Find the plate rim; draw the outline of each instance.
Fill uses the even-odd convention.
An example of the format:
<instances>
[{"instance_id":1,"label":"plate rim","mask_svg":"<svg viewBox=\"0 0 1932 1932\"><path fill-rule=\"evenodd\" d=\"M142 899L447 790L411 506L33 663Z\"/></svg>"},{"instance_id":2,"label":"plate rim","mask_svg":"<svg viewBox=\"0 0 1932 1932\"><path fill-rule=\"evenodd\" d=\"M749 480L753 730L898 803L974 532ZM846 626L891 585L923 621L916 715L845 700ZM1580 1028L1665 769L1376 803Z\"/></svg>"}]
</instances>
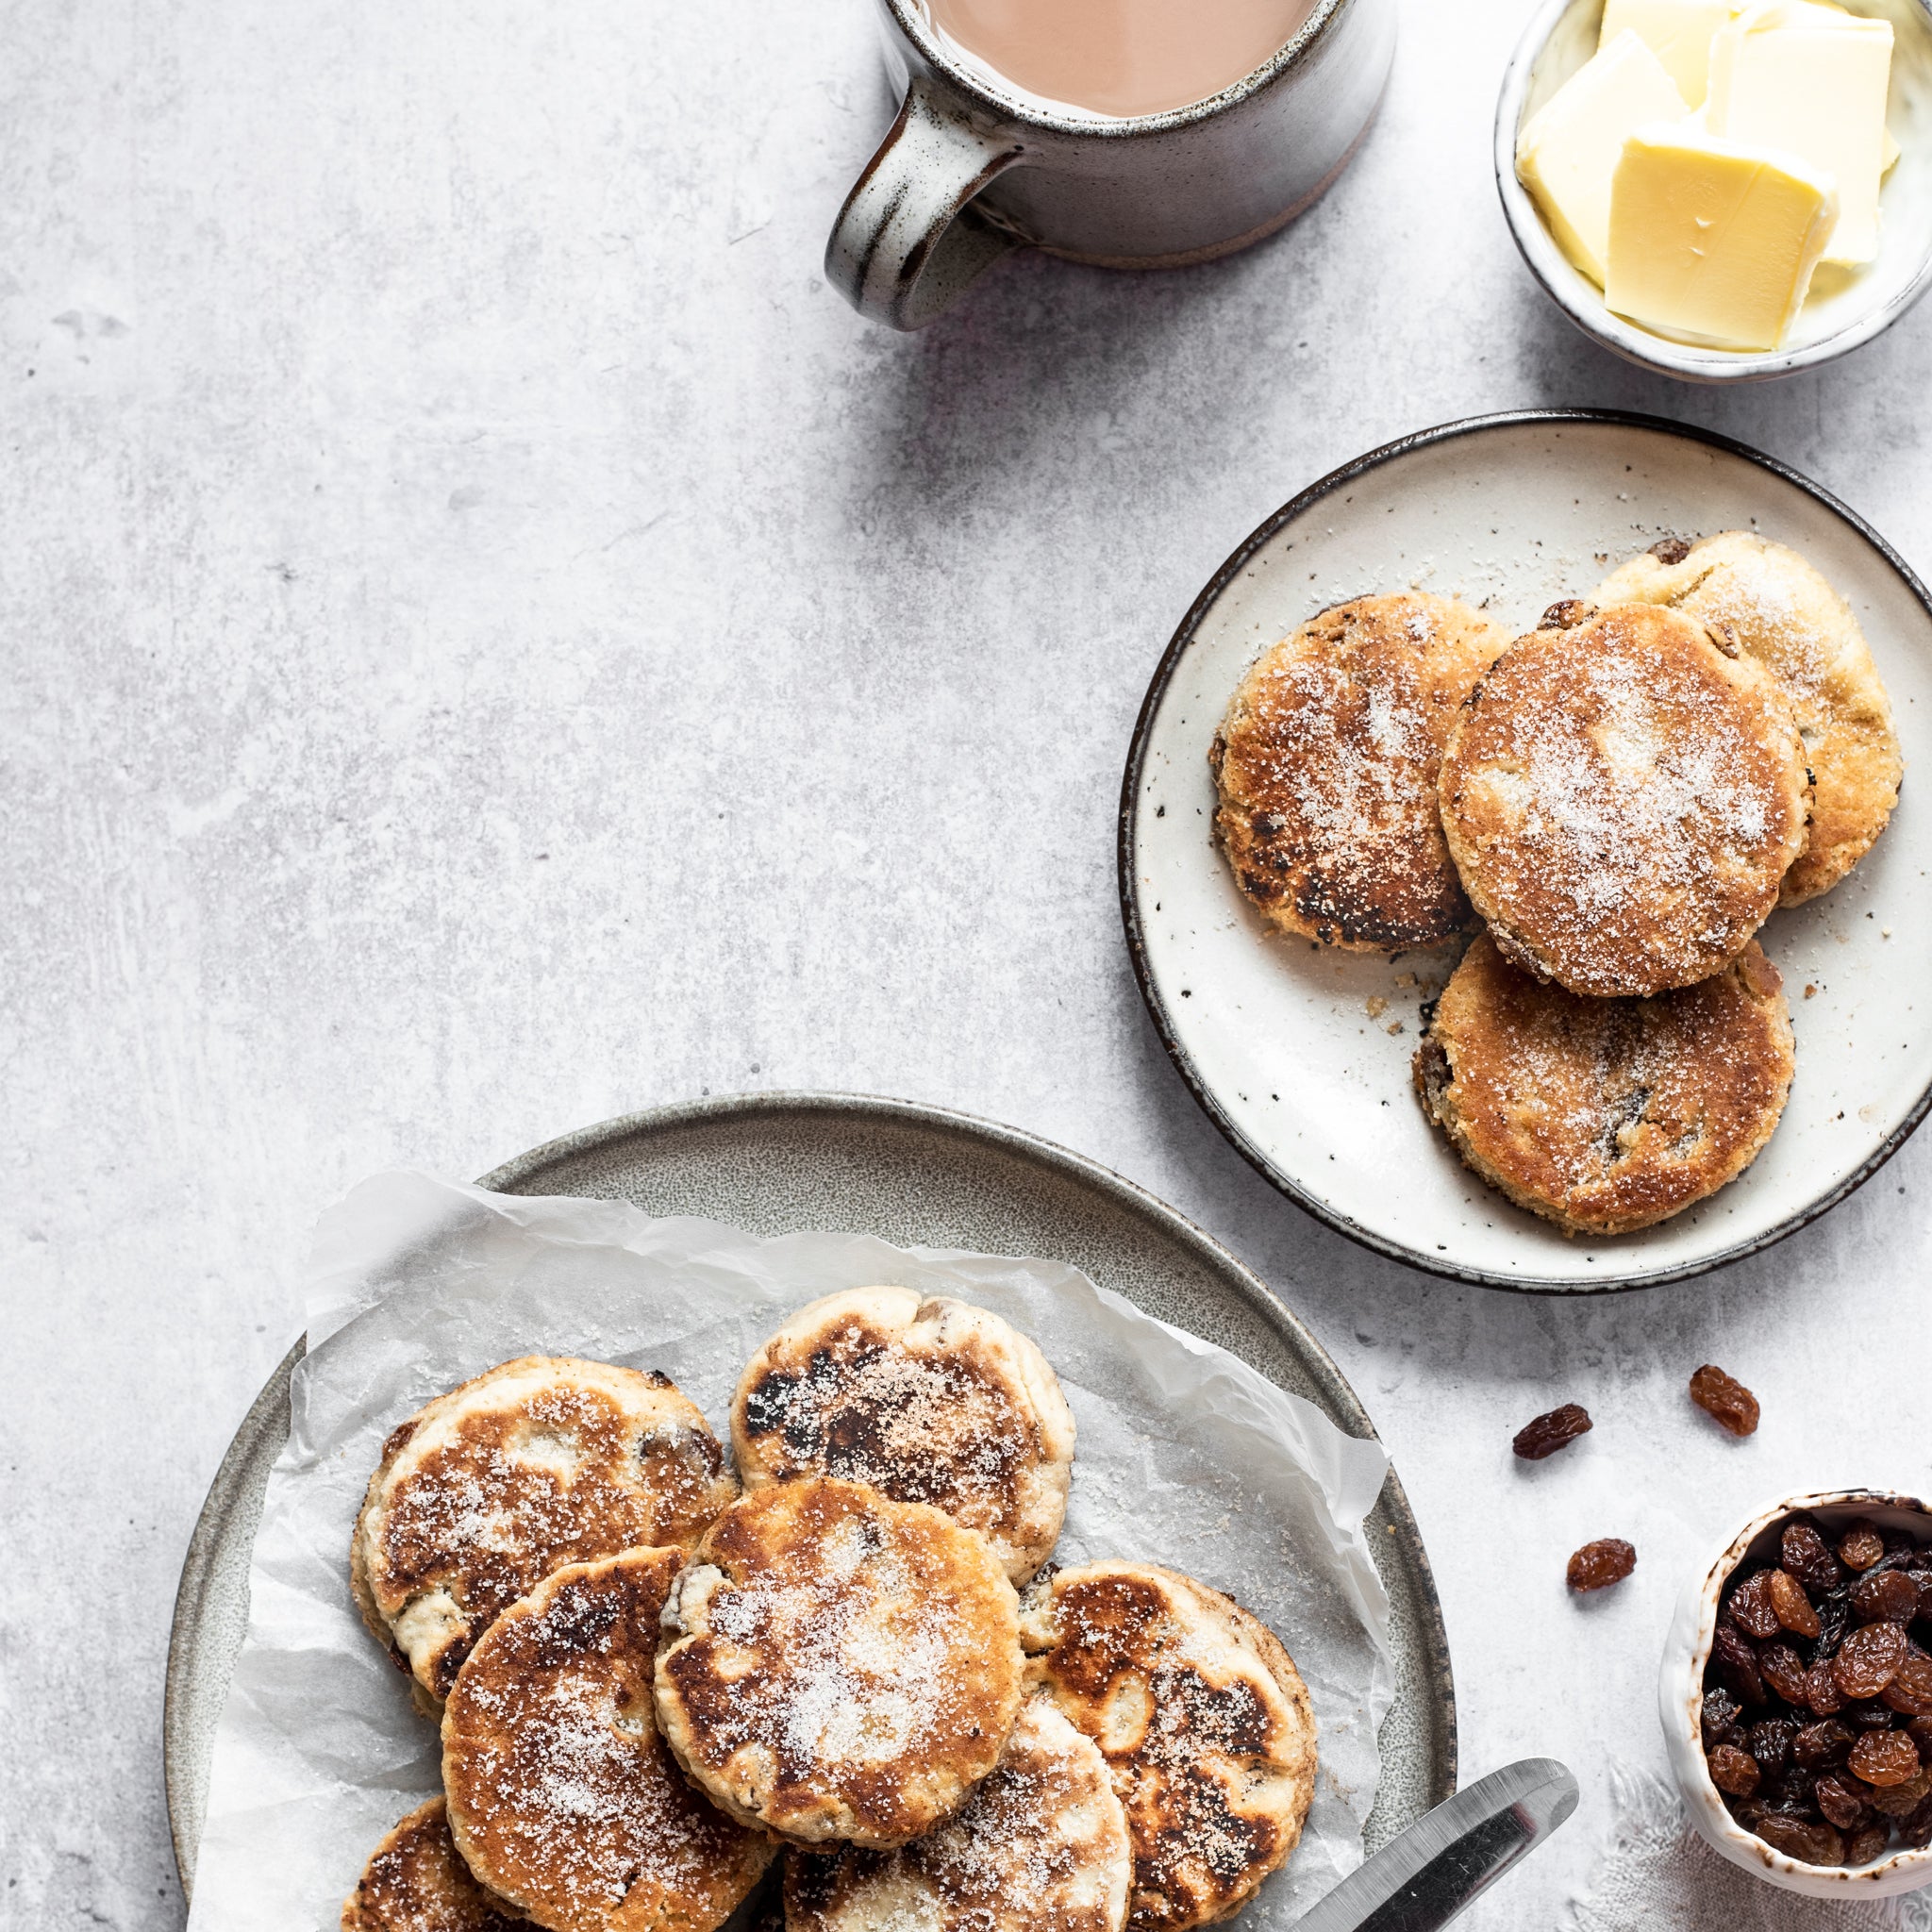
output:
<instances>
[{"instance_id":1,"label":"plate rim","mask_svg":"<svg viewBox=\"0 0 1932 1932\"><path fill-rule=\"evenodd\" d=\"M1159 1197L1101 1162L1026 1130L938 1105L863 1093L809 1090L774 1090L699 1098L624 1114L559 1135L492 1168L474 1185L500 1193L530 1192L526 1184L558 1161L631 1140L708 1123L816 1112L888 1121L986 1142L1099 1193L1125 1214L1150 1224L1191 1255L1256 1313L1307 1372L1340 1427L1362 1440L1381 1441L1360 1399L1324 1345L1278 1294L1224 1243ZM188 1763L193 1752L185 1691L198 1673L210 1585L226 1545L261 1494L250 1486L258 1463L263 1480L288 1433L290 1377L306 1350L306 1336L298 1336L254 1399L220 1459L185 1553L172 1614L166 1662L162 1721L164 1791L175 1865L184 1898L191 1901L199 1842L190 1842ZM1426 1708L1423 1727L1437 1758L1426 1777L1430 1804L1440 1804L1457 1790L1459 1720L1443 1607L1421 1530L1392 1459L1370 1517L1385 1519L1393 1533L1394 1557L1413 1578L1421 1678L1413 1689Z\"/></svg>"},{"instance_id":2,"label":"plate rim","mask_svg":"<svg viewBox=\"0 0 1932 1932\"><path fill-rule=\"evenodd\" d=\"M1374 1231L1324 1202L1276 1166L1230 1117L1181 1042L1149 959L1133 859L1139 822L1139 798L1152 727L1181 659L1215 605L1251 561L1285 526L1357 478L1427 448L1507 429L1536 425L1583 425L1641 430L1704 445L1750 463L1797 489L1847 525L1886 560L1932 621L1932 593L1889 541L1834 493L1782 460L1716 431L1641 412L1588 408L1549 408L1500 411L1461 418L1409 433L1352 458L1298 492L1257 525L1216 570L1193 601L1161 654L1137 714L1123 776L1116 827L1117 889L1127 951L1149 1019L1171 1063L1204 1113L1245 1161L1296 1206L1352 1242L1435 1277L1525 1294L1569 1296L1624 1292L1693 1279L1766 1250L1829 1213L1885 1166L1932 1110L1932 1077L1896 1127L1860 1165L1834 1187L1765 1231L1698 1260L1575 1281L1554 1276L1507 1274L1429 1254Z\"/></svg>"}]
</instances>

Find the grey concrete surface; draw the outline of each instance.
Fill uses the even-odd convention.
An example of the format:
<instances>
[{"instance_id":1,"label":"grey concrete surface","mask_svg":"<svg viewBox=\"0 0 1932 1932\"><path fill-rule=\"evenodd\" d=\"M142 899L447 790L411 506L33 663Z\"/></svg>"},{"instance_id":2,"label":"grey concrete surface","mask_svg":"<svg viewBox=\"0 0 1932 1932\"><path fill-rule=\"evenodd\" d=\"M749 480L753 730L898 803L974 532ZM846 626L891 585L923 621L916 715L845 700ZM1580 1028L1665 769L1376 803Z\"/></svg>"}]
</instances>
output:
<instances>
[{"instance_id":1,"label":"grey concrete surface","mask_svg":"<svg viewBox=\"0 0 1932 1932\"><path fill-rule=\"evenodd\" d=\"M1927 1140L1824 1224L1719 1279L1573 1306L1444 1286L1361 1254L1303 1217L1243 1167L1196 1112L1150 1034L1123 954L1111 857L1118 774L1145 677L1201 580L1266 511L1336 462L1412 427L1503 406L1629 406L1726 429L1820 476L1932 570L1932 305L1843 366L1748 393L1700 392L1643 377L1573 335L1514 258L1489 175L1489 114L1519 0L1408 5L1396 78L1377 131L1329 199L1280 239L1224 265L1138 278L1020 258L922 339L868 331L822 285L824 232L885 118L862 0L790 6L339 0L15 0L0 15L0 586L4 586L0 1264L9 1389L0 1412L7 1556L0 1585L0 1925L178 1927L158 1764L162 1663L175 1573L202 1494L234 1423L300 1323L293 1288L315 1212L362 1174L399 1161L468 1176L563 1128L679 1096L775 1086L857 1089L931 1099L1026 1125L1107 1161L1172 1200L1257 1265L1336 1352L1390 1441L1434 1551L1461 1684L1466 1776L1532 1750L1574 1763L1587 1792L1577 1822L1467 1924L1553 1924L1607 1826L1606 1765L1657 1762L1653 1674L1670 1604L1692 1555L1761 1496L1817 1481L1925 1478ZM1764 1398L1761 1435L1733 1445L1688 1409L1683 1380L1704 1359L1729 1365ZM1557 1579L1575 1542L1613 1532L1641 1549L1631 1584L1579 1607ZM1591 1407L1597 1432L1553 1464L1511 1467L1513 1427L1564 1398Z\"/></svg>"}]
</instances>

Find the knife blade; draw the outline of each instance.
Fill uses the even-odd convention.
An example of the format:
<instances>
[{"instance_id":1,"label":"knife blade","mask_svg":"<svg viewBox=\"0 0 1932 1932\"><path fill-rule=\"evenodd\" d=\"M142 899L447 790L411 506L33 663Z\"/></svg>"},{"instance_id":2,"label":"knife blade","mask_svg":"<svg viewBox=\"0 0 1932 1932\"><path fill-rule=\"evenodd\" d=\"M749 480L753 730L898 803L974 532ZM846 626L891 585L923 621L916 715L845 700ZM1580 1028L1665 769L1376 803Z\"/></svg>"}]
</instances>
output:
<instances>
[{"instance_id":1,"label":"knife blade","mask_svg":"<svg viewBox=\"0 0 1932 1932\"><path fill-rule=\"evenodd\" d=\"M1436 1932L1565 1822L1576 1808L1579 1789L1570 1770L1553 1758L1527 1758L1506 1766L1435 1807L1376 1853L1297 1922L1297 1932Z\"/></svg>"}]
</instances>

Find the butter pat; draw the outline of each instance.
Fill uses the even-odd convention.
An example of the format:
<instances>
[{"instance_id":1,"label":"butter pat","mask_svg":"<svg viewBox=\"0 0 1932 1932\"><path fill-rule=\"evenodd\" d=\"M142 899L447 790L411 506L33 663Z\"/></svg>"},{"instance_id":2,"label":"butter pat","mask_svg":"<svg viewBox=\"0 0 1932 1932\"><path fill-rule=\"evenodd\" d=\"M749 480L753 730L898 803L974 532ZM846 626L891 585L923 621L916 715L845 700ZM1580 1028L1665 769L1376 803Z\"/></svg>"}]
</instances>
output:
<instances>
[{"instance_id":1,"label":"butter pat","mask_svg":"<svg viewBox=\"0 0 1932 1932\"><path fill-rule=\"evenodd\" d=\"M1653 330L1738 349L1772 349L1779 344L1802 305L1839 211L1832 182L1796 156L1741 145L1679 123L1640 128L1627 141L1613 177L1606 298L1608 308Z\"/></svg>"},{"instance_id":2,"label":"butter pat","mask_svg":"<svg viewBox=\"0 0 1932 1932\"><path fill-rule=\"evenodd\" d=\"M1577 71L1523 128L1517 150L1517 170L1567 258L1600 285L1605 281L1610 223L1610 181L1628 135L1641 125L1681 117L1688 108L1668 72L1636 32L1625 30Z\"/></svg>"},{"instance_id":3,"label":"butter pat","mask_svg":"<svg viewBox=\"0 0 1932 1932\"><path fill-rule=\"evenodd\" d=\"M1713 135L1736 142L1770 144L1801 158L1812 170L1828 174L1836 185L1840 212L1824 258L1852 266L1874 260L1879 246L1879 192L1889 141L1884 119L1894 33L1889 23L1844 14L1799 0L1774 0L1752 8L1713 38L1707 125Z\"/></svg>"},{"instance_id":4,"label":"butter pat","mask_svg":"<svg viewBox=\"0 0 1932 1932\"><path fill-rule=\"evenodd\" d=\"M1607 0L1600 34L1599 48L1607 47L1622 31L1635 31L1658 58L1690 108L1700 107L1707 96L1711 40L1745 5L1747 0Z\"/></svg>"}]
</instances>

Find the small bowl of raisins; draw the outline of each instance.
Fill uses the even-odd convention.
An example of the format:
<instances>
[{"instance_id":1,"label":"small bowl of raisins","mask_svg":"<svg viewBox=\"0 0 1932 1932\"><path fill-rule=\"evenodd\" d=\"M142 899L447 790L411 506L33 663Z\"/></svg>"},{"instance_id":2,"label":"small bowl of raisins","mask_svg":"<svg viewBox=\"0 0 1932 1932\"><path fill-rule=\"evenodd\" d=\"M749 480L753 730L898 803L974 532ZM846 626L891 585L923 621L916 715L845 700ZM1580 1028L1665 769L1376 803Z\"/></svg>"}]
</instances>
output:
<instances>
[{"instance_id":1,"label":"small bowl of raisins","mask_svg":"<svg viewBox=\"0 0 1932 1932\"><path fill-rule=\"evenodd\" d=\"M1819 1897L1891 1896L1932 1884L1932 1512L1915 1497L1859 1489L1790 1497L1760 1512L1732 1540L1681 1602L1666 1648L1659 1709L1677 1781L1697 1831L1729 1860L1785 1889Z\"/></svg>"}]
</instances>

